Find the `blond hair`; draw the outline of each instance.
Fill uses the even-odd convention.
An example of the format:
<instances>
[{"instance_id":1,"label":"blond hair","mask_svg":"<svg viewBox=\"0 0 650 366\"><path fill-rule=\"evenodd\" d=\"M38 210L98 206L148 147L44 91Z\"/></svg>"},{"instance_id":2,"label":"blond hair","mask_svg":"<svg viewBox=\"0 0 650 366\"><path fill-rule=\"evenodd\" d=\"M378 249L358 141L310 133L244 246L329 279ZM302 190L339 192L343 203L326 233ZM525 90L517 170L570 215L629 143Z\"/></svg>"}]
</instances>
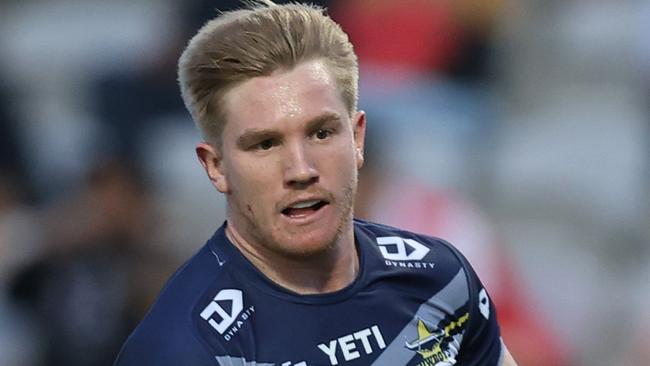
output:
<instances>
[{"instance_id":1,"label":"blond hair","mask_svg":"<svg viewBox=\"0 0 650 366\"><path fill-rule=\"evenodd\" d=\"M267 76L278 70L289 70L303 62L315 59L323 59L336 81L343 100L351 115L356 111L358 96L358 64L356 55L346 33L320 7L295 3L278 5L269 0L248 1L249 8L226 12L206 23L190 41L179 60L179 81L182 97L186 106L206 140L219 143L226 117L222 101L225 94L234 87L249 79L260 76Z\"/></svg>"}]
</instances>

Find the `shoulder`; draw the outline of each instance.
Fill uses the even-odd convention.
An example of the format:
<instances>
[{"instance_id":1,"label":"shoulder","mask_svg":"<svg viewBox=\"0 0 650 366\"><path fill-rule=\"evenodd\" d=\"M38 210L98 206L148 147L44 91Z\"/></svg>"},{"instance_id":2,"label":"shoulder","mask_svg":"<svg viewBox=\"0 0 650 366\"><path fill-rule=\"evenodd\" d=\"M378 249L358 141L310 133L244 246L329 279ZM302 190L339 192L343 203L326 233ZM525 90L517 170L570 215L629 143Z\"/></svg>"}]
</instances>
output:
<instances>
[{"instance_id":1,"label":"shoulder","mask_svg":"<svg viewBox=\"0 0 650 366\"><path fill-rule=\"evenodd\" d=\"M416 291L422 296L429 297L436 296L436 301L442 301L455 308L465 305L478 295L482 287L470 264L465 258L453 245L442 239L389 226L357 220L355 223L359 245L365 245L364 251L367 255L368 267L381 276L390 276L397 280L390 283L397 283L405 291Z\"/></svg>"},{"instance_id":2,"label":"shoulder","mask_svg":"<svg viewBox=\"0 0 650 366\"><path fill-rule=\"evenodd\" d=\"M214 282L221 276L223 271L212 254L207 244L199 252L176 271L166 284L144 318L129 337L123 347L114 366L141 365L176 365L181 364L204 365L211 365L215 364L211 358L210 354L197 333L193 318L193 314L197 305L206 295L212 287Z\"/></svg>"},{"instance_id":3,"label":"shoulder","mask_svg":"<svg viewBox=\"0 0 650 366\"><path fill-rule=\"evenodd\" d=\"M406 230L386 225L359 220L355 220L355 229L360 243L364 242L381 255L386 265L395 267L408 268L419 265L425 268L436 266L435 276L441 276L441 272L455 274L460 270L467 271L469 265L465 258L456 247L443 239Z\"/></svg>"},{"instance_id":4,"label":"shoulder","mask_svg":"<svg viewBox=\"0 0 650 366\"><path fill-rule=\"evenodd\" d=\"M358 220L355 220L355 227L358 233L366 237L361 241L368 243L379 253L385 265L400 268L435 268L435 270L423 272L437 282L441 281L445 283L456 282L456 286L462 285L466 298L476 297L484 290L480 280L472 266L466 258L455 246L443 239L427 235L417 233L385 225Z\"/></svg>"},{"instance_id":5,"label":"shoulder","mask_svg":"<svg viewBox=\"0 0 650 366\"><path fill-rule=\"evenodd\" d=\"M484 364L495 364L500 356L500 333L496 318L495 308L472 266L458 249L443 239L416 233L389 226L356 220L355 225L358 235L365 237L359 239L359 243L364 242L378 254L375 268L384 276L388 273L394 277L392 284L399 283L405 293L425 295L418 314L434 328L454 333L455 341L462 345L458 358L469 365L479 360L490 361ZM432 305L436 310L429 313L423 311ZM443 317L434 316L442 311Z\"/></svg>"}]
</instances>

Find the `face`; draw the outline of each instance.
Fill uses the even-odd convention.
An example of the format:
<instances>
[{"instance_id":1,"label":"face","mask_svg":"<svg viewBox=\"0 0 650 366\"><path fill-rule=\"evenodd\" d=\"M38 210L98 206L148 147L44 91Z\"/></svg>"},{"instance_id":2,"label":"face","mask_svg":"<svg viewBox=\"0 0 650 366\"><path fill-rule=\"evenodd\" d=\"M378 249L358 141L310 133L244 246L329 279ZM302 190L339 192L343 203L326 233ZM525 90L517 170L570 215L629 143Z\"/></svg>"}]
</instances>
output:
<instances>
[{"instance_id":1,"label":"face","mask_svg":"<svg viewBox=\"0 0 650 366\"><path fill-rule=\"evenodd\" d=\"M270 76L253 78L235 87L223 97L227 120L223 130L220 150L203 142L196 148L199 158L217 189L227 195L229 225L235 228L241 237L261 252L267 251L287 257L303 257L319 254L336 245L347 232L352 239L352 209L357 182L357 172L363 162L363 143L365 132L365 117L362 111L351 117L332 76L323 61L309 61L301 64L289 71L276 72Z\"/></svg>"}]
</instances>

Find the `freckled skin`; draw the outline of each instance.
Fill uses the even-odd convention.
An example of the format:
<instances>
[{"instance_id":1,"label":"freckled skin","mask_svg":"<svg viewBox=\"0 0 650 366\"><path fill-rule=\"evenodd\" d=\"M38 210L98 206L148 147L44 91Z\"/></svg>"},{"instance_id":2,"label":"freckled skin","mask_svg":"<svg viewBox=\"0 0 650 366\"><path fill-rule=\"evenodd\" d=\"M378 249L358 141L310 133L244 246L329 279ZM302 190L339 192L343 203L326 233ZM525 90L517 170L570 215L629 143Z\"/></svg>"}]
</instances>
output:
<instances>
[{"instance_id":1,"label":"freckled skin","mask_svg":"<svg viewBox=\"0 0 650 366\"><path fill-rule=\"evenodd\" d=\"M227 119L223 132L221 152L215 152L214 169L210 169L210 159L201 158L217 189L227 195L228 206L227 217L229 227L235 230L246 248L254 256L263 258L292 259L320 258L324 255L335 263L341 253L355 253L352 226L352 209L357 183L357 172L363 162L362 154L365 129L365 117L362 111L350 116L335 82L324 63L317 60L301 64L291 70L277 72L269 76L253 78L233 88L224 97ZM305 195L313 195L330 202L322 210L318 220L304 224L298 224L288 219L280 212L286 205ZM253 129L272 130L278 136L276 144L268 150L248 150L237 145L238 138L246 131ZM309 122L325 114L340 116L336 132L323 139L317 138L309 128Z\"/></svg>"}]
</instances>

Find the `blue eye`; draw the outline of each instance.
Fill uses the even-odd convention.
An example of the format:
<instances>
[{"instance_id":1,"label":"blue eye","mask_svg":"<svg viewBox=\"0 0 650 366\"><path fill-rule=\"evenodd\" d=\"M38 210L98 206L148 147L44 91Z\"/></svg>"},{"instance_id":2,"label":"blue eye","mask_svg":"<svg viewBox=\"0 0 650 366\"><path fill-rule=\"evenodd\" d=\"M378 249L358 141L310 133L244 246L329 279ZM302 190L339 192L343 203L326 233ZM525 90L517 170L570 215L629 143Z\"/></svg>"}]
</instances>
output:
<instances>
[{"instance_id":1,"label":"blue eye","mask_svg":"<svg viewBox=\"0 0 650 366\"><path fill-rule=\"evenodd\" d=\"M268 139L261 140L261 141L251 145L247 148L247 150L254 151L266 151L271 149L277 144L276 140L270 138Z\"/></svg>"},{"instance_id":2,"label":"blue eye","mask_svg":"<svg viewBox=\"0 0 650 366\"><path fill-rule=\"evenodd\" d=\"M261 150L268 150L272 148L273 146L273 142L271 139L267 139L257 144L256 147Z\"/></svg>"},{"instance_id":3,"label":"blue eye","mask_svg":"<svg viewBox=\"0 0 650 366\"><path fill-rule=\"evenodd\" d=\"M322 140L323 140L330 136L333 133L329 130L323 129L319 129L315 134L316 138Z\"/></svg>"}]
</instances>

